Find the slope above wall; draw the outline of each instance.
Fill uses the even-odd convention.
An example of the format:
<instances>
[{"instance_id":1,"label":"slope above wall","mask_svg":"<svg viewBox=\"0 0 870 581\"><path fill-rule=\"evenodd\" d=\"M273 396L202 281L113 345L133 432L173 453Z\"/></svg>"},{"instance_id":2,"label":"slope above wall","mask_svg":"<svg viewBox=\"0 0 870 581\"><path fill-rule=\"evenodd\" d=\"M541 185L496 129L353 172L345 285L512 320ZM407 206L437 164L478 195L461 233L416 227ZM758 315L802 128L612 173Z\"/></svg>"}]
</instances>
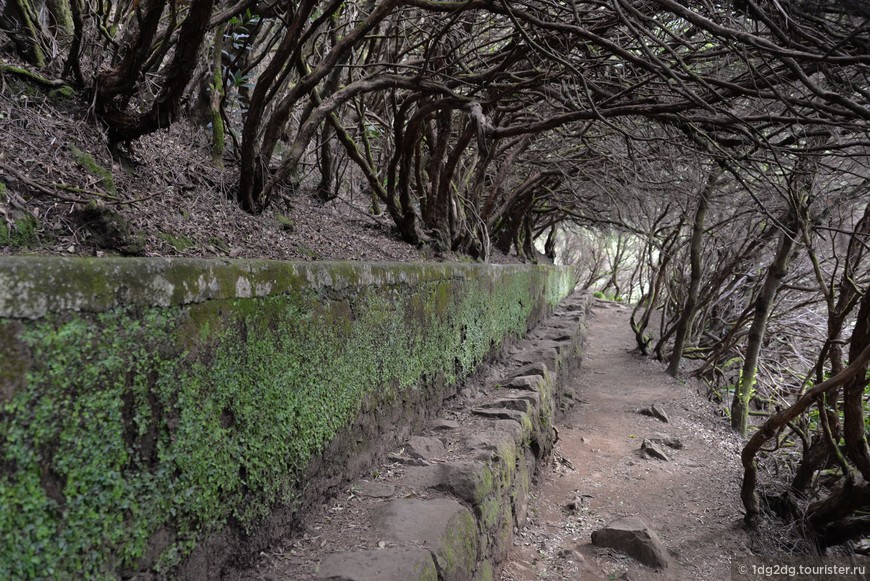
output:
<instances>
[{"instance_id":1,"label":"slope above wall","mask_svg":"<svg viewBox=\"0 0 870 581\"><path fill-rule=\"evenodd\" d=\"M517 265L312 263L167 259L76 259L25 257L0 259L0 504L10 509L0 512L0 578L68 577L111 578L165 572L216 544L252 552L299 517L301 506L368 468L371 461L430 417L461 379L508 337L521 335L574 287L570 269Z\"/></svg>"}]
</instances>

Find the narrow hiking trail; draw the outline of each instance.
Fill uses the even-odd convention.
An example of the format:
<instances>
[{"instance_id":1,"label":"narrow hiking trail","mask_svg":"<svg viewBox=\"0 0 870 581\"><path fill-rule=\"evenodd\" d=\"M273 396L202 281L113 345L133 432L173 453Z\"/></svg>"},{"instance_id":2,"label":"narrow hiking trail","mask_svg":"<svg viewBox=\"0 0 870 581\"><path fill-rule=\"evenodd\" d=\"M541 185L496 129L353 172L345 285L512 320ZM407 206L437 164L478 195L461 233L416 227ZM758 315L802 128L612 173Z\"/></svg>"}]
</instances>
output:
<instances>
[{"instance_id":1,"label":"narrow hiking trail","mask_svg":"<svg viewBox=\"0 0 870 581\"><path fill-rule=\"evenodd\" d=\"M502 573L500 581L527 581L545 579L599 580L604 579L681 581L687 579L717 581L730 578L730 558L749 555L750 538L742 527L739 454L741 444L717 409L690 385L665 375L663 366L633 353L634 340L629 325L630 307L596 299L588 321L589 328L583 362L569 385L576 393L578 404L562 416L553 462L534 488L527 526L516 536L513 552ZM639 516L656 532L670 555L670 566L658 573L612 550L593 547L590 534L618 517ZM640 450L643 439L663 434L681 440L683 449L664 448L669 461L644 458ZM669 424L637 413L639 408L655 404L667 413Z\"/></svg>"}]
</instances>

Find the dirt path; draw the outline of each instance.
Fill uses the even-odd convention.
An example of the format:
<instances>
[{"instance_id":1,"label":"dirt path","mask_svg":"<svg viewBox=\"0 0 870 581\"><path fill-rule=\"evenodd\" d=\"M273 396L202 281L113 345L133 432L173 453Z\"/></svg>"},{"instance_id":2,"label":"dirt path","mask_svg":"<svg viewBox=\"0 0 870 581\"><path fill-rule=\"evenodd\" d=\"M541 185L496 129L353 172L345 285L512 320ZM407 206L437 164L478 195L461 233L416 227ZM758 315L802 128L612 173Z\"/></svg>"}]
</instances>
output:
<instances>
[{"instance_id":1,"label":"dirt path","mask_svg":"<svg viewBox=\"0 0 870 581\"><path fill-rule=\"evenodd\" d=\"M590 318L584 363L572 381L580 402L562 419L554 463L537 485L527 527L517 535L513 552L500 581L526 581L546 579L598 580L602 579L645 580L728 580L731 557L749 555L748 538L743 529L738 495L740 478L739 457L740 442L727 427L726 420L691 386L668 377L661 365L632 353L633 339L628 323L630 309L619 304L596 301ZM671 556L671 566L663 572L656 572L612 551L591 546L590 533L619 517L638 516L657 532ZM679 450L666 449L670 461L643 458L639 450L643 439L661 433L680 439L685 447ZM669 416L670 424L637 413L638 408L657 403ZM567 508L574 501L577 508Z\"/></svg>"}]
</instances>

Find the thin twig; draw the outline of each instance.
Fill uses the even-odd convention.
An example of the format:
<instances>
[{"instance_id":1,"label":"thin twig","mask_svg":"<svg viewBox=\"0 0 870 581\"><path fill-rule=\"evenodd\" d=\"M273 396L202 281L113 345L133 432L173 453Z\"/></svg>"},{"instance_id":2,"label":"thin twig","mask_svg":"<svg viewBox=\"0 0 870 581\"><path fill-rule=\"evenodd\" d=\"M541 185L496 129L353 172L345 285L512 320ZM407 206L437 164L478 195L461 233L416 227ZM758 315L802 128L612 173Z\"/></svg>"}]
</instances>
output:
<instances>
[{"instance_id":1,"label":"thin twig","mask_svg":"<svg viewBox=\"0 0 870 581\"><path fill-rule=\"evenodd\" d=\"M42 184L31 179L17 170L5 164L0 163L0 171L4 172L7 176L17 179L27 186L51 197L72 203L87 204L89 200L67 196L53 190Z\"/></svg>"}]
</instances>

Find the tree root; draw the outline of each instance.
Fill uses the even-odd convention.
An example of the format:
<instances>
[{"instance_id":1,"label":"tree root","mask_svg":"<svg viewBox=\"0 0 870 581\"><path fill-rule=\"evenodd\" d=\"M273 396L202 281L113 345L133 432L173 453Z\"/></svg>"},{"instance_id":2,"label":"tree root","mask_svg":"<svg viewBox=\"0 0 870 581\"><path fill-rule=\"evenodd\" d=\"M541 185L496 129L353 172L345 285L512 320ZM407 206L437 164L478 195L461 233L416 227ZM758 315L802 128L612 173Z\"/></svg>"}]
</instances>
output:
<instances>
[{"instance_id":1,"label":"tree root","mask_svg":"<svg viewBox=\"0 0 870 581\"><path fill-rule=\"evenodd\" d=\"M23 78L43 86L51 88L56 88L69 87L62 79L51 79L38 74L21 67L0 63L0 74L6 73L15 75Z\"/></svg>"},{"instance_id":2,"label":"tree root","mask_svg":"<svg viewBox=\"0 0 870 581\"><path fill-rule=\"evenodd\" d=\"M102 203L108 206L130 205L153 198L162 193L156 193L142 198L123 200L117 198L107 193L87 190L61 183L47 185L33 180L20 171L5 164L0 163L0 175L4 175L13 180L19 181L29 188L56 199L75 204L90 204L94 199L78 198L63 194L58 190L63 190L90 195L104 200Z\"/></svg>"}]
</instances>

